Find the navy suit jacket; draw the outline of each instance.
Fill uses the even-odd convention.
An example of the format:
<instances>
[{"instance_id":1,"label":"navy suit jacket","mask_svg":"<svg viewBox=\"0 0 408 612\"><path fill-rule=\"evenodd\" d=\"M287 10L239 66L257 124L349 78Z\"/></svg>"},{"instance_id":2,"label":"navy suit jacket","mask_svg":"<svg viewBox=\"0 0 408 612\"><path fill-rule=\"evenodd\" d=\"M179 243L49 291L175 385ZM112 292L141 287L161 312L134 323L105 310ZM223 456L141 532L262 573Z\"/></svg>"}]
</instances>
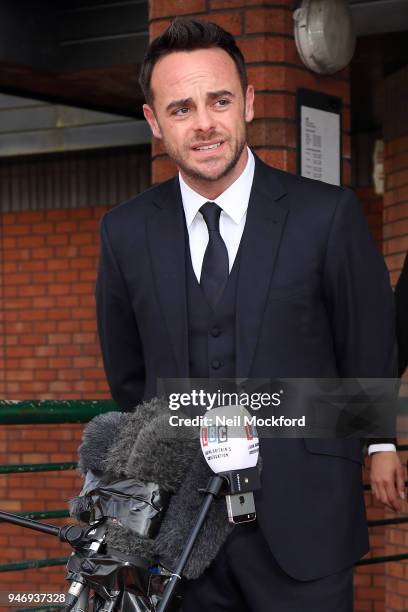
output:
<instances>
[{"instance_id":1,"label":"navy suit jacket","mask_svg":"<svg viewBox=\"0 0 408 612\"><path fill-rule=\"evenodd\" d=\"M351 190L291 175L268 166L255 156L255 171L242 242L236 305L236 377L272 378L395 377L396 363L393 298L384 261L373 242L357 199ZM138 403L155 396L157 378L189 377L189 362L185 270L185 223L178 177L150 189L107 213L101 221L101 255L96 291L99 333L106 372L113 397L124 410L133 410ZM361 443L356 439L311 439L261 440L263 486L257 497L258 521L278 563L287 573L301 580L314 579L352 565L369 548L361 479L362 461Z\"/></svg>"}]
</instances>

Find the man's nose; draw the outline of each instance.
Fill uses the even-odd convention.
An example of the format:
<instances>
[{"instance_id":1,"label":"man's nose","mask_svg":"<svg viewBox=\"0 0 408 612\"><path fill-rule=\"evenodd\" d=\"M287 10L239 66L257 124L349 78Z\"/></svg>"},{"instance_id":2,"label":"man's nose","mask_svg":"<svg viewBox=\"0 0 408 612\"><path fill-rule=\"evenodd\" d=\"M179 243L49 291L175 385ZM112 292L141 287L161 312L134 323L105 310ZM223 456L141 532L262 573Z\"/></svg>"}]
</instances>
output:
<instances>
[{"instance_id":1,"label":"man's nose","mask_svg":"<svg viewBox=\"0 0 408 612\"><path fill-rule=\"evenodd\" d=\"M206 132L214 128L215 123L213 115L207 107L205 107L196 110L194 126L195 130L200 131Z\"/></svg>"}]
</instances>

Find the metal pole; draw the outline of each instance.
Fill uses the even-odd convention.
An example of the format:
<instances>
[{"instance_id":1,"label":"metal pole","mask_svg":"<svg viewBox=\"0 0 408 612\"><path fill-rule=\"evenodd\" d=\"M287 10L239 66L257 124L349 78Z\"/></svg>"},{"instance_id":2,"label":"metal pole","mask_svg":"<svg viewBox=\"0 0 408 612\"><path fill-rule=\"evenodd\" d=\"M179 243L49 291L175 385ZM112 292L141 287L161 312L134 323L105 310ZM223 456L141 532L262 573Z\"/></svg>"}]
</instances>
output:
<instances>
[{"instance_id":1,"label":"metal pole","mask_svg":"<svg viewBox=\"0 0 408 612\"><path fill-rule=\"evenodd\" d=\"M181 579L181 576L202 526L205 520L214 498L220 493L222 487L225 482L225 478L215 475L210 480L206 490L206 494L196 520L195 524L192 529L182 552L177 563L177 565L169 580L164 591L163 596L157 609L157 612L165 612L175 592L176 587Z\"/></svg>"}]
</instances>

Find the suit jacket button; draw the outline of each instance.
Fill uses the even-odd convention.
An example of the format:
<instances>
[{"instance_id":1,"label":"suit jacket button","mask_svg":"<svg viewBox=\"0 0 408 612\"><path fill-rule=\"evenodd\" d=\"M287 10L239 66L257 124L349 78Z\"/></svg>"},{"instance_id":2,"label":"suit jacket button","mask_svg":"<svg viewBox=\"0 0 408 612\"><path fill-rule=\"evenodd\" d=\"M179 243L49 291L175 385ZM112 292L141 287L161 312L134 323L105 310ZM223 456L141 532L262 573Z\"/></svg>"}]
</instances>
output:
<instances>
[{"instance_id":1,"label":"suit jacket button","mask_svg":"<svg viewBox=\"0 0 408 612\"><path fill-rule=\"evenodd\" d=\"M211 367L216 370L217 369L219 369L221 365L222 365L220 361L216 359L213 359L211 363Z\"/></svg>"},{"instance_id":2,"label":"suit jacket button","mask_svg":"<svg viewBox=\"0 0 408 612\"><path fill-rule=\"evenodd\" d=\"M214 337L218 337L220 334L221 333L219 328L217 327L213 327L211 330L211 335Z\"/></svg>"}]
</instances>

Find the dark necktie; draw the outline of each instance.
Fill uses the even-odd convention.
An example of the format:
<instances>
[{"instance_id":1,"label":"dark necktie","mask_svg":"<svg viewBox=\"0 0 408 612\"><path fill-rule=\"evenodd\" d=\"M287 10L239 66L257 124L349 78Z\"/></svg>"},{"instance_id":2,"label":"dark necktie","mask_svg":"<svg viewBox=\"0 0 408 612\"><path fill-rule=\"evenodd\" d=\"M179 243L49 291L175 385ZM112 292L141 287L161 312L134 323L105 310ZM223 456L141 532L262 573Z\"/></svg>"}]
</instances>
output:
<instances>
[{"instance_id":1,"label":"dark necktie","mask_svg":"<svg viewBox=\"0 0 408 612\"><path fill-rule=\"evenodd\" d=\"M219 221L221 212L221 208L214 202L206 202L200 209L206 223L209 235L209 241L204 255L201 273L200 283L207 300L211 307L214 308L224 289L229 275L229 264L227 248L221 236L219 229Z\"/></svg>"}]
</instances>

